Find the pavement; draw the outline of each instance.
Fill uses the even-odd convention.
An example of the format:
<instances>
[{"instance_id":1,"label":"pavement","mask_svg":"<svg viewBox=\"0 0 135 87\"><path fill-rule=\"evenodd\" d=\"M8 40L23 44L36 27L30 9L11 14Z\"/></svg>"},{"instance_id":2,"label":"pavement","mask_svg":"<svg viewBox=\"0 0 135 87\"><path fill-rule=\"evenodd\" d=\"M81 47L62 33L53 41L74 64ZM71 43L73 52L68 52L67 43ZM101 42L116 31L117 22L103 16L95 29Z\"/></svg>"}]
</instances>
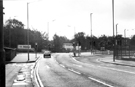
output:
<instances>
[{"instance_id":1,"label":"pavement","mask_svg":"<svg viewBox=\"0 0 135 87\"><path fill-rule=\"evenodd\" d=\"M29 58L29 63L28 60L28 54L24 53L21 53L17 54L15 58L8 63L6 65L6 87L34 87L33 74L32 75L34 65L36 60L37 60L38 57L38 55L36 59L35 56L36 58L35 54L30 53Z\"/></svg>"},{"instance_id":2,"label":"pavement","mask_svg":"<svg viewBox=\"0 0 135 87\"><path fill-rule=\"evenodd\" d=\"M81 57L86 57L94 55L99 56L99 57L98 61L106 63L109 63L119 65L126 66L135 67L135 61L125 60L121 60L123 59L119 60L121 59L115 59L115 61L113 61L113 55L111 55L107 53L104 53L102 56L102 52L100 55L100 53L96 54L91 54L91 52L82 52L80 56ZM71 54L72 54L72 53L71 52ZM77 55L78 55L78 54L77 53ZM102 58L101 59L101 57L102 57Z\"/></svg>"},{"instance_id":3,"label":"pavement","mask_svg":"<svg viewBox=\"0 0 135 87\"><path fill-rule=\"evenodd\" d=\"M113 61L113 57L112 56L107 58L103 58L97 59L100 61L105 63L109 63L119 65L126 66L135 67L135 61L131 61L125 60L115 59L115 61Z\"/></svg>"}]
</instances>

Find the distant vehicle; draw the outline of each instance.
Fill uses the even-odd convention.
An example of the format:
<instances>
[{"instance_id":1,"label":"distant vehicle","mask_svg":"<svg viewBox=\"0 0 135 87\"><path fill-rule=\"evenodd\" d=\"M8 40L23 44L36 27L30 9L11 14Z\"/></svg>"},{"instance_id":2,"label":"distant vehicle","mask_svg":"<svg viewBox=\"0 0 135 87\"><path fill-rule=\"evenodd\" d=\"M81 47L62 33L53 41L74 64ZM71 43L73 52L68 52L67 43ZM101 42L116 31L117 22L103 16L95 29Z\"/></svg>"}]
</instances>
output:
<instances>
[{"instance_id":1,"label":"distant vehicle","mask_svg":"<svg viewBox=\"0 0 135 87\"><path fill-rule=\"evenodd\" d=\"M47 50L44 50L43 57L46 58L51 58L51 51Z\"/></svg>"}]
</instances>

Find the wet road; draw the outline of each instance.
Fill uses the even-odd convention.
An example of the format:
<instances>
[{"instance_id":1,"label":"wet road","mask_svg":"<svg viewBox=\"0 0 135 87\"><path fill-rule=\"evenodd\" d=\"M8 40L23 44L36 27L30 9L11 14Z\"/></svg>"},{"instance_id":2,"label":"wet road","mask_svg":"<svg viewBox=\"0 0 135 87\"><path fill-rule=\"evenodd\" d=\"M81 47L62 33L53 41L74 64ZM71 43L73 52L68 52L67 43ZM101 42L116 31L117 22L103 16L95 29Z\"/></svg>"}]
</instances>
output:
<instances>
[{"instance_id":1,"label":"wet road","mask_svg":"<svg viewBox=\"0 0 135 87\"><path fill-rule=\"evenodd\" d=\"M105 64L97 61L97 58L99 58L99 56L84 57L79 59L80 58L76 59L80 61L76 61L72 56L67 53L60 53L58 54L53 54L53 57L49 59L40 58L42 59L38 62L39 64L39 75L42 82L44 86L49 87L135 87L135 71L134 67L130 68L130 67L119 66L111 64Z\"/></svg>"}]
</instances>

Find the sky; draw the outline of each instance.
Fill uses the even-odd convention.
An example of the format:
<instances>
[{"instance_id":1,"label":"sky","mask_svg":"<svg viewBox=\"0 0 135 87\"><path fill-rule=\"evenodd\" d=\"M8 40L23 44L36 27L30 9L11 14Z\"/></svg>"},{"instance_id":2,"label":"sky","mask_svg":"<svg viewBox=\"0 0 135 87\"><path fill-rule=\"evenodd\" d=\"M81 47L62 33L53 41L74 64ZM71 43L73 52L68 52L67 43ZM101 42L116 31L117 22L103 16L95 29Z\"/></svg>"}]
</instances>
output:
<instances>
[{"instance_id":1,"label":"sky","mask_svg":"<svg viewBox=\"0 0 135 87\"><path fill-rule=\"evenodd\" d=\"M93 35L98 37L104 34L108 36L112 36L113 35L112 12L112 0L3 0L4 10L5 15L4 16L4 21L10 18L11 19L15 18L24 23L26 29L27 27L27 3L29 3L28 8L29 6L29 28L32 29L36 29L39 31L49 33L49 37L50 41L52 39L54 34L56 34L60 36L65 36L70 39L74 38L74 34L80 32L84 32L87 37L87 35L91 35L90 14L91 12L92 14L92 33ZM118 22L118 34L120 34L124 35L124 29L126 29L126 35L127 37L131 37L135 32L135 0L114 0L114 17L115 27Z\"/></svg>"}]
</instances>

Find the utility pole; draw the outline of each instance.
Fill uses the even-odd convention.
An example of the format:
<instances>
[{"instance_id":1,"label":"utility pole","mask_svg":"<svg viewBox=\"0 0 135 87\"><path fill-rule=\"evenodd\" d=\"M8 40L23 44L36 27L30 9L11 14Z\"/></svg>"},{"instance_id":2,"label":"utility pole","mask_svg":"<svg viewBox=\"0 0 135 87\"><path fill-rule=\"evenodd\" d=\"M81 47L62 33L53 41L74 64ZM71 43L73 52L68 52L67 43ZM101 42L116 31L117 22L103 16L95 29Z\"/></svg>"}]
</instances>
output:
<instances>
[{"instance_id":1,"label":"utility pole","mask_svg":"<svg viewBox=\"0 0 135 87\"><path fill-rule=\"evenodd\" d=\"M27 34L27 38L28 50L28 62L29 60L29 6L28 8L29 3L27 3L27 27L28 31Z\"/></svg>"},{"instance_id":2,"label":"utility pole","mask_svg":"<svg viewBox=\"0 0 135 87\"><path fill-rule=\"evenodd\" d=\"M124 29L124 33L125 41L125 56L126 54L126 45L127 47L126 42L127 44L126 37L126 29Z\"/></svg>"},{"instance_id":3,"label":"utility pole","mask_svg":"<svg viewBox=\"0 0 135 87\"><path fill-rule=\"evenodd\" d=\"M115 41L114 28L114 0L112 0L112 18L113 30L113 62L115 62Z\"/></svg>"},{"instance_id":4,"label":"utility pole","mask_svg":"<svg viewBox=\"0 0 135 87\"><path fill-rule=\"evenodd\" d=\"M118 33L117 31L118 24L118 22L116 25L116 37Z\"/></svg>"},{"instance_id":5,"label":"utility pole","mask_svg":"<svg viewBox=\"0 0 135 87\"><path fill-rule=\"evenodd\" d=\"M49 22L47 22L47 26L48 32L48 41L49 39Z\"/></svg>"},{"instance_id":6,"label":"utility pole","mask_svg":"<svg viewBox=\"0 0 135 87\"><path fill-rule=\"evenodd\" d=\"M4 38L3 25L3 2L4 1L0 0L0 87L5 87L5 63L4 50Z\"/></svg>"},{"instance_id":7,"label":"utility pole","mask_svg":"<svg viewBox=\"0 0 135 87\"><path fill-rule=\"evenodd\" d=\"M74 26L74 36L76 33L75 27Z\"/></svg>"},{"instance_id":8,"label":"utility pole","mask_svg":"<svg viewBox=\"0 0 135 87\"><path fill-rule=\"evenodd\" d=\"M93 50L92 43L92 13L90 13L90 19L91 31L91 55L92 53L92 48Z\"/></svg>"},{"instance_id":9,"label":"utility pole","mask_svg":"<svg viewBox=\"0 0 135 87\"><path fill-rule=\"evenodd\" d=\"M115 41L116 47L116 56L118 59L119 54L118 56L118 39L117 32L118 34L117 30L118 22L116 25L116 37Z\"/></svg>"}]
</instances>

